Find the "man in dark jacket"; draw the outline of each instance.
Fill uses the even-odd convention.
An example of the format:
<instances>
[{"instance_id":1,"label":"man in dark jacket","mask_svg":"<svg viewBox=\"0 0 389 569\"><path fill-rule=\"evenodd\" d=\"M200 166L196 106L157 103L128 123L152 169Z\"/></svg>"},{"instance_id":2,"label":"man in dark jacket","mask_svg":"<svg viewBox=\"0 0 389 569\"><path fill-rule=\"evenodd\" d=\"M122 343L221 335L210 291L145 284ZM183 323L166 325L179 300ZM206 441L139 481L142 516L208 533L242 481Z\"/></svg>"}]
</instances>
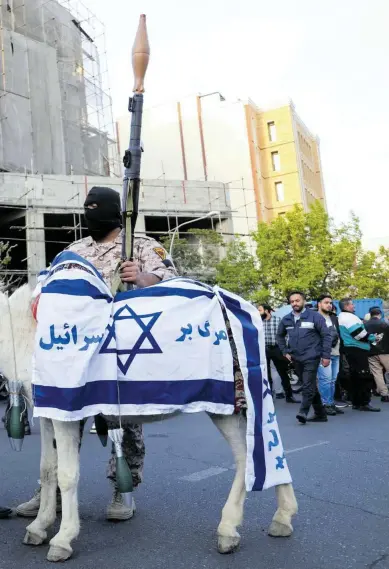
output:
<instances>
[{"instance_id":1,"label":"man in dark jacket","mask_svg":"<svg viewBox=\"0 0 389 569\"><path fill-rule=\"evenodd\" d=\"M303 384L302 395L302 401L299 412L296 417L300 423L305 424L312 404L316 415L310 420L316 422L324 422L328 420L317 386L317 373L320 361L325 368L331 364L331 351L332 337L324 319L319 313L305 307L305 294L300 291L294 291L289 294L288 301L292 308L292 312L284 317L280 323L277 335L277 343L285 357L294 363L296 372ZM288 347L285 341L288 335Z\"/></svg>"},{"instance_id":2,"label":"man in dark jacket","mask_svg":"<svg viewBox=\"0 0 389 569\"><path fill-rule=\"evenodd\" d=\"M282 354L276 342L278 328L281 319L273 314L273 310L269 304L260 304L258 307L263 323L268 376L271 387L273 390L273 383L271 377L271 363L272 361L280 377L286 398L286 402L291 403L300 403L294 397L288 372L289 363L285 357Z\"/></svg>"},{"instance_id":3,"label":"man in dark jacket","mask_svg":"<svg viewBox=\"0 0 389 569\"><path fill-rule=\"evenodd\" d=\"M379 307L372 307L369 311L370 315L370 319L364 323L367 333L382 336L381 342L371 346L371 350L369 356L369 364L370 370L375 380L377 391L381 396L381 402L389 402L389 395L388 388L384 380L384 372L389 372L389 324L383 320L381 311Z\"/></svg>"},{"instance_id":4,"label":"man in dark jacket","mask_svg":"<svg viewBox=\"0 0 389 569\"><path fill-rule=\"evenodd\" d=\"M352 298L344 298L338 303L341 311L338 318L341 338L343 347L343 351L347 359L350 371L350 379L351 397L354 410L358 410L366 412L380 412L380 408L373 407L370 403L371 399L371 375L369 367L369 358L372 346L377 344L377 337L373 334L367 332L363 323L355 313L355 307Z\"/></svg>"}]
</instances>

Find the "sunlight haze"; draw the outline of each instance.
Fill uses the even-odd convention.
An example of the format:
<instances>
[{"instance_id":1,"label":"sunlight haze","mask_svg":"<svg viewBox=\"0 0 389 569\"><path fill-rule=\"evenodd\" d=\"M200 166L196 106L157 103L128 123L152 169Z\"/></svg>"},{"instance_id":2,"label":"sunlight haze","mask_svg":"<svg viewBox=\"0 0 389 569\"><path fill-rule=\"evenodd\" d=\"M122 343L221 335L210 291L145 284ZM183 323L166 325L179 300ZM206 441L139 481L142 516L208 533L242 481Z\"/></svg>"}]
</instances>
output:
<instances>
[{"instance_id":1,"label":"sunlight haze","mask_svg":"<svg viewBox=\"0 0 389 569\"><path fill-rule=\"evenodd\" d=\"M153 106L191 94L218 90L229 100L252 98L258 106L275 103L291 98L299 114L310 129L320 137L323 168L329 211L337 220L345 220L351 208L361 219L366 243L389 242L389 231L381 212L389 208L389 193L386 188L386 166L389 161L387 134L389 130L389 80L387 69L389 42L387 27L389 16L389 3L384 0L353 0L314 2L307 0L268 2L255 0L199 0L195 2L144 0L129 3L122 0L88 0L88 6L106 25L109 70L115 117L124 115L132 86L131 49L140 13L146 13L151 50L151 58L146 80L145 106Z\"/></svg>"}]
</instances>

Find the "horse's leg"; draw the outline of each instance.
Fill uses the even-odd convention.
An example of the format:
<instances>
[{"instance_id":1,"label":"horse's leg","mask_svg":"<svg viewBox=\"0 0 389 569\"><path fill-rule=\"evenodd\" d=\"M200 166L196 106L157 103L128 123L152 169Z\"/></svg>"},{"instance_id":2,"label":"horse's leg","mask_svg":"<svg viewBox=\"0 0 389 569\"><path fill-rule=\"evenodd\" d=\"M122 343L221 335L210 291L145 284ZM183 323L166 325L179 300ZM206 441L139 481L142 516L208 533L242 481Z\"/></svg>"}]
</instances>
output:
<instances>
[{"instance_id":1,"label":"horse's leg","mask_svg":"<svg viewBox=\"0 0 389 569\"><path fill-rule=\"evenodd\" d=\"M273 537L288 537L293 533L292 518L298 511L298 505L295 496L292 484L283 484L275 487L278 505L278 508L274 516L268 531L268 534Z\"/></svg>"},{"instance_id":2,"label":"horse's leg","mask_svg":"<svg viewBox=\"0 0 389 569\"><path fill-rule=\"evenodd\" d=\"M47 558L50 561L63 561L67 559L71 556L73 551L71 545L72 540L78 536L80 527L78 508L77 488L79 477L79 453L80 427L78 421L70 422L53 421L57 447L58 461L58 482L61 493L62 507L62 518L59 532L50 540L50 547Z\"/></svg>"},{"instance_id":3,"label":"horse's leg","mask_svg":"<svg viewBox=\"0 0 389 569\"><path fill-rule=\"evenodd\" d=\"M56 518L56 499L57 477L57 452L54 446L54 431L51 419L40 418L41 432L41 460L40 469L41 489L40 506L38 514L36 518L26 529L26 534L24 539L24 543L30 545L41 545L47 536L46 529L50 527L54 522Z\"/></svg>"},{"instance_id":4,"label":"horse's leg","mask_svg":"<svg viewBox=\"0 0 389 569\"><path fill-rule=\"evenodd\" d=\"M235 477L226 503L222 511L222 517L217 531L218 535L218 551L221 553L231 553L239 546L240 538L237 528L242 522L244 502L246 496L245 483L246 447L246 421L242 416L234 415L227 416L215 415L210 415L211 419L230 445L235 460L236 468Z\"/></svg>"}]
</instances>

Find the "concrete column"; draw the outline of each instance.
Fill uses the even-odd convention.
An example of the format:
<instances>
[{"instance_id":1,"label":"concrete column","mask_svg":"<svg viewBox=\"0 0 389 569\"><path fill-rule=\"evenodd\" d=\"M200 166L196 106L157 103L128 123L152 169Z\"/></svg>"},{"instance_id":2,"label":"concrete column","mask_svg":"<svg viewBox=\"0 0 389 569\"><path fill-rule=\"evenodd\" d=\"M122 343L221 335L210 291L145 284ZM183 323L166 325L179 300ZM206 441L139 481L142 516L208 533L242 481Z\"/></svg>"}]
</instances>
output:
<instances>
[{"instance_id":1,"label":"concrete column","mask_svg":"<svg viewBox=\"0 0 389 569\"><path fill-rule=\"evenodd\" d=\"M44 234L44 214L31 208L27 210L26 217L26 229L27 251L27 266L29 283L34 286L36 282L36 278L40 271L46 268L46 258Z\"/></svg>"},{"instance_id":2,"label":"concrete column","mask_svg":"<svg viewBox=\"0 0 389 569\"><path fill-rule=\"evenodd\" d=\"M144 214L140 213L139 212L138 217L136 223L135 230L135 234L139 234L139 236L143 236L145 232L145 218Z\"/></svg>"}]
</instances>

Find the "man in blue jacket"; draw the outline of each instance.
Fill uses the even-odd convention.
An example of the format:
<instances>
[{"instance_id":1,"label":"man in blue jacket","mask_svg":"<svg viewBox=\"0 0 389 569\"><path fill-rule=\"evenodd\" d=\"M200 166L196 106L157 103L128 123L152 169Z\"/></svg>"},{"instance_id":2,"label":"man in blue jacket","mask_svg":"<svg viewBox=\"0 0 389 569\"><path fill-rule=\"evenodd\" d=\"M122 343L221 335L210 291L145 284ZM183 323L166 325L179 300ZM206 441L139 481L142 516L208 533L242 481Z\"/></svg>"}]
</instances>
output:
<instances>
[{"instance_id":1,"label":"man in blue jacket","mask_svg":"<svg viewBox=\"0 0 389 569\"><path fill-rule=\"evenodd\" d=\"M282 319L279 326L277 336L277 342L283 354L289 361L293 362L296 372L303 384L302 395L302 401L299 412L296 417L299 422L303 424L307 422L308 413L312 404L315 414L310 421L317 422L324 422L328 420L317 386L317 374L320 361L325 368L330 365L331 357L332 336L322 315L305 307L306 300L304 292L294 291L289 294L288 301L293 311ZM288 335L288 347L285 341Z\"/></svg>"}]
</instances>

